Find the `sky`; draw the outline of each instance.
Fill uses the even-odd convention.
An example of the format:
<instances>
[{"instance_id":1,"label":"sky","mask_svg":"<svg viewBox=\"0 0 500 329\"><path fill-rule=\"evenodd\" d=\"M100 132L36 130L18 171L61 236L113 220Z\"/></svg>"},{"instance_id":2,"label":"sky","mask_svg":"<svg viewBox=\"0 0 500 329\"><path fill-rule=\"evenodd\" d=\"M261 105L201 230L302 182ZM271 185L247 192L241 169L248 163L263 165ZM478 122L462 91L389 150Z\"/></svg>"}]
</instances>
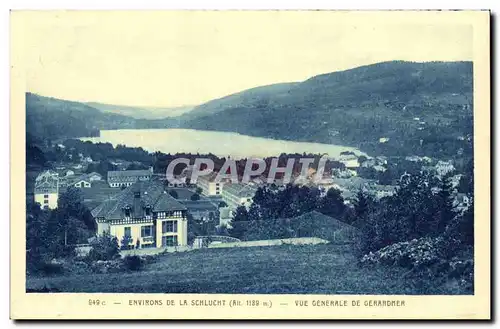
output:
<instances>
[{"instance_id":1,"label":"sky","mask_svg":"<svg viewBox=\"0 0 500 329\"><path fill-rule=\"evenodd\" d=\"M472 29L464 19L450 13L445 16L432 15L425 19L415 15L333 12L324 11L288 12L265 11L259 12L206 12L202 11L182 12L81 12L19 12L15 18L18 24L13 31L13 38L22 38L27 91L58 98L79 101L90 101L131 106L168 107L199 104L253 87L282 82L302 81L316 75L389 60L428 61L472 60Z\"/></svg>"}]
</instances>

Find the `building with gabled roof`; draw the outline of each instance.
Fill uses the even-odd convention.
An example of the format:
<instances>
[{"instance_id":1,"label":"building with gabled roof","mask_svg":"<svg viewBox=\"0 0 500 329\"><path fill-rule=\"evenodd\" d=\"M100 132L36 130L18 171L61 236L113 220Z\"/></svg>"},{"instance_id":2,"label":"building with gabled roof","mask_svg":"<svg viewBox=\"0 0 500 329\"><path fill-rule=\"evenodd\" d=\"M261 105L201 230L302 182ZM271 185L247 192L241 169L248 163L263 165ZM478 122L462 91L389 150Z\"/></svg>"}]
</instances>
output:
<instances>
[{"instance_id":1,"label":"building with gabled roof","mask_svg":"<svg viewBox=\"0 0 500 329\"><path fill-rule=\"evenodd\" d=\"M108 171L107 175L108 183L110 187L126 187L130 186L136 182L141 181L150 181L153 173L152 168L149 170L128 170L112 171Z\"/></svg>"},{"instance_id":2,"label":"building with gabled roof","mask_svg":"<svg viewBox=\"0 0 500 329\"><path fill-rule=\"evenodd\" d=\"M141 181L133 184L110 198L97 207L91 212L98 225L98 235L106 231L117 238L122 248L151 247L169 247L187 245L187 208L165 191L162 183L157 181ZM129 240L128 245L122 245L125 240Z\"/></svg>"},{"instance_id":3,"label":"building with gabled roof","mask_svg":"<svg viewBox=\"0 0 500 329\"><path fill-rule=\"evenodd\" d=\"M35 202L40 204L42 209L53 209L57 208L58 204L59 184L59 178L57 173L51 170L47 170L38 175L35 180L34 196Z\"/></svg>"},{"instance_id":4,"label":"building with gabled roof","mask_svg":"<svg viewBox=\"0 0 500 329\"><path fill-rule=\"evenodd\" d=\"M227 204L231 211L235 211L239 206L244 206L248 208L252 204L254 196L257 190L257 187L249 184L237 183L223 185L225 186L222 192L222 198Z\"/></svg>"}]
</instances>

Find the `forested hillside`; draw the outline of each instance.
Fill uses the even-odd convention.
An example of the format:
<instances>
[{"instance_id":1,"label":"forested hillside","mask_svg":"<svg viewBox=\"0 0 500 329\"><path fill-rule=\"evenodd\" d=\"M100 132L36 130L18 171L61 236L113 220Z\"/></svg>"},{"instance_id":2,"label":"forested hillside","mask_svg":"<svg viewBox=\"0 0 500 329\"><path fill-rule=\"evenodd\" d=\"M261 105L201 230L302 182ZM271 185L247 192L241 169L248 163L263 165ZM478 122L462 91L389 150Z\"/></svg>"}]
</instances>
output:
<instances>
[{"instance_id":1,"label":"forested hillside","mask_svg":"<svg viewBox=\"0 0 500 329\"><path fill-rule=\"evenodd\" d=\"M43 139L54 139L74 137L94 136L98 136L100 129L128 129L151 128L162 128L172 125L171 120L167 119L154 120L138 119L118 114L104 112L83 103L40 96L32 93L26 93L26 131L33 136Z\"/></svg>"},{"instance_id":2,"label":"forested hillside","mask_svg":"<svg viewBox=\"0 0 500 329\"><path fill-rule=\"evenodd\" d=\"M415 63L396 61L375 64L344 71L319 75L301 83L288 85L286 89L275 94L267 93L265 97L253 97L242 102L239 97L233 98L229 97L200 106L214 108L218 106L227 108L185 122L185 126L189 128L238 132L249 135L291 140L346 144L359 147L367 152L385 154L452 155L472 148L466 137L472 135L472 62L445 62ZM380 144L380 138L389 138L388 142ZM198 112L196 107L191 113Z\"/></svg>"}]
</instances>

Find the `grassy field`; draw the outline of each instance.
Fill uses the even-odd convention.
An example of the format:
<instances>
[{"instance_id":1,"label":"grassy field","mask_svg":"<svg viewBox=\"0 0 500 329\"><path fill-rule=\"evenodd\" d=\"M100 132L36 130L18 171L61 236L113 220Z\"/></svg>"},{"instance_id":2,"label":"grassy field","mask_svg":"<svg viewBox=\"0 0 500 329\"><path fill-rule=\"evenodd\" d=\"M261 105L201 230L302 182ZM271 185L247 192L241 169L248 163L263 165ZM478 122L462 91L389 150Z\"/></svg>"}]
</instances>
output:
<instances>
[{"instance_id":1,"label":"grassy field","mask_svg":"<svg viewBox=\"0 0 500 329\"><path fill-rule=\"evenodd\" d=\"M109 292L180 293L239 293L310 294L457 294L462 293L452 286L440 286L434 281L412 279L405 274L406 270L398 268L370 267L359 266L354 256L349 250L349 246L322 245L308 246L287 246L216 249L204 249L181 253L169 254L158 256L156 262L146 265L144 269L138 272L82 275L68 275L41 278L27 277L27 289L32 290L48 289L63 292Z\"/></svg>"}]
</instances>

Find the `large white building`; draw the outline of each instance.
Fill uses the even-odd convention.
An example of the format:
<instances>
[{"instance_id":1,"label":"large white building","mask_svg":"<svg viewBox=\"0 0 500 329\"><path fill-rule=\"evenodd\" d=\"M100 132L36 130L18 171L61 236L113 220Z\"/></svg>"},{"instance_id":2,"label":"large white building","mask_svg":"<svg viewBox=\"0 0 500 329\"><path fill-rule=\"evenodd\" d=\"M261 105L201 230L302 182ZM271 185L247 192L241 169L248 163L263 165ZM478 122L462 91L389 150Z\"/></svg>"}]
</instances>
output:
<instances>
[{"instance_id":1,"label":"large white building","mask_svg":"<svg viewBox=\"0 0 500 329\"><path fill-rule=\"evenodd\" d=\"M42 209L53 209L57 208L58 204L59 188L59 178L57 173L49 170L44 172L37 176L35 183L34 195L35 203L39 203Z\"/></svg>"},{"instance_id":2,"label":"large white building","mask_svg":"<svg viewBox=\"0 0 500 329\"><path fill-rule=\"evenodd\" d=\"M214 180L217 173L214 172L209 175L205 176L201 176L197 178L196 183L197 187L201 188L203 194L207 196L220 195L222 194L224 184L221 180L221 182L215 182Z\"/></svg>"},{"instance_id":3,"label":"large white building","mask_svg":"<svg viewBox=\"0 0 500 329\"><path fill-rule=\"evenodd\" d=\"M248 184L234 183L236 184L225 184L222 193L222 197L232 212L238 207L241 206L250 207L253 201L253 198L257 189L256 187Z\"/></svg>"},{"instance_id":4,"label":"large white building","mask_svg":"<svg viewBox=\"0 0 500 329\"><path fill-rule=\"evenodd\" d=\"M358 157L354 154L342 154L338 159L338 161L344 164L346 168L352 169L354 168L358 168L359 166Z\"/></svg>"},{"instance_id":5,"label":"large white building","mask_svg":"<svg viewBox=\"0 0 500 329\"><path fill-rule=\"evenodd\" d=\"M153 172L152 166L149 170L130 170L112 171L108 171L108 183L110 187L127 187L139 181L150 181L152 176Z\"/></svg>"},{"instance_id":6,"label":"large white building","mask_svg":"<svg viewBox=\"0 0 500 329\"><path fill-rule=\"evenodd\" d=\"M187 220L186 207L167 193L164 189L162 183L157 181L141 181L130 186L92 210L92 214L98 225L98 235L106 231L117 238L121 248L153 248L183 246L187 245ZM128 240L128 245L122 244Z\"/></svg>"}]
</instances>

